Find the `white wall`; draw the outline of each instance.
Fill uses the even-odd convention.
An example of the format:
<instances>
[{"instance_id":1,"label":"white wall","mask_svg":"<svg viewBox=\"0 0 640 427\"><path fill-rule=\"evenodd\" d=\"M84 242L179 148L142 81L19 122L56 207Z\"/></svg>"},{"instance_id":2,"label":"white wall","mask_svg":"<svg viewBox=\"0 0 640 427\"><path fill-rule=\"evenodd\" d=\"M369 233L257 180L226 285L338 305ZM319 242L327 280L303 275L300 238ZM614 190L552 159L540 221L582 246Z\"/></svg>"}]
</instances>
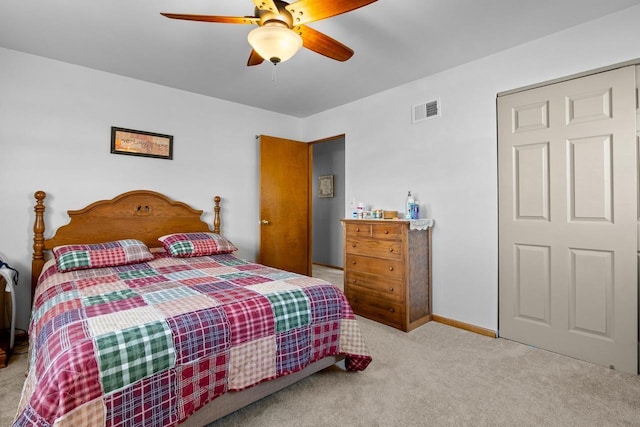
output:
<instances>
[{"instance_id":1,"label":"white wall","mask_svg":"<svg viewBox=\"0 0 640 427\"><path fill-rule=\"evenodd\" d=\"M214 195L222 196L222 231L240 248L239 255L249 259L255 258L259 233L257 219L258 144L254 136L261 133L296 139L301 139L302 120L249 107L0 48L0 257L18 269L21 274L18 289L18 326L25 329L28 325L34 194L39 189L47 192L45 218L49 237L54 229L68 222L67 209L79 209L96 200L110 198L122 192L137 189L155 190L205 211L204 220L211 223ZM110 126L174 135L174 160L167 160L110 154ZM216 80L212 75L212 84L225 84Z\"/></svg>"},{"instance_id":2,"label":"white wall","mask_svg":"<svg viewBox=\"0 0 640 427\"><path fill-rule=\"evenodd\" d=\"M640 57L640 6L639 6L500 53L304 119L304 140L313 140L342 133L346 134L346 213L351 199L387 209L402 210L407 190L412 190L421 203L424 214L435 219L433 235L433 313L493 330L498 328L497 168L496 93ZM437 98L442 100L442 117L413 125L411 121L411 105Z\"/></svg>"}]
</instances>

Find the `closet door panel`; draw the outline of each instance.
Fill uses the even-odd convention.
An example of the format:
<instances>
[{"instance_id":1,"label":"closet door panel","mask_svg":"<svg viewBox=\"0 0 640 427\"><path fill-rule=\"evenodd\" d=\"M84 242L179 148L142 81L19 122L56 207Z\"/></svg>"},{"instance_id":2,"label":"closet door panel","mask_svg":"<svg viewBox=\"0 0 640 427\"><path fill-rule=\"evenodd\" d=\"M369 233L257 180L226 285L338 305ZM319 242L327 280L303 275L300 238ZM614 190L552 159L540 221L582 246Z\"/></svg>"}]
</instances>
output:
<instances>
[{"instance_id":1,"label":"closet door panel","mask_svg":"<svg viewBox=\"0 0 640 427\"><path fill-rule=\"evenodd\" d=\"M636 69L630 66L498 97L499 233L499 332L501 336L585 360L637 374L638 236L638 165L636 131Z\"/></svg>"}]
</instances>

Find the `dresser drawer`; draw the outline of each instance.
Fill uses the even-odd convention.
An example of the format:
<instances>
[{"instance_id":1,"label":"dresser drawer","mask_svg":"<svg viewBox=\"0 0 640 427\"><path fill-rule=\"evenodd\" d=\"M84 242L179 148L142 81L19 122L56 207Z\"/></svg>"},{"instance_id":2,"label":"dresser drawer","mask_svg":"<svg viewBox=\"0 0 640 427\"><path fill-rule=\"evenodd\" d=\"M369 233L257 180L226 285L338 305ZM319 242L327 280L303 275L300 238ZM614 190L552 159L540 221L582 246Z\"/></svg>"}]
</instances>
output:
<instances>
[{"instance_id":1,"label":"dresser drawer","mask_svg":"<svg viewBox=\"0 0 640 427\"><path fill-rule=\"evenodd\" d=\"M370 237L378 239L393 240L402 240L402 231L405 224L400 222L380 220L368 221L360 221L356 220L345 223L346 236L351 237L361 236L366 237Z\"/></svg>"},{"instance_id":2,"label":"dresser drawer","mask_svg":"<svg viewBox=\"0 0 640 427\"><path fill-rule=\"evenodd\" d=\"M385 299L377 298L369 294L350 289L346 293L347 298L354 312L359 315L396 327L401 327L402 323L402 304L396 303Z\"/></svg>"},{"instance_id":3,"label":"dresser drawer","mask_svg":"<svg viewBox=\"0 0 640 427\"><path fill-rule=\"evenodd\" d=\"M347 236L359 237L363 236L364 237L371 237L372 233L372 225L366 222L354 221L355 222L345 223L345 231Z\"/></svg>"},{"instance_id":4,"label":"dresser drawer","mask_svg":"<svg viewBox=\"0 0 640 427\"><path fill-rule=\"evenodd\" d=\"M391 221L387 222L382 221L378 223L372 224L371 236L376 239L395 240L402 240L402 231L405 224Z\"/></svg>"},{"instance_id":5,"label":"dresser drawer","mask_svg":"<svg viewBox=\"0 0 640 427\"><path fill-rule=\"evenodd\" d=\"M389 259L394 259L398 260L402 259L402 241L384 240L377 240L366 238L348 237L346 241L346 246L345 248L347 253L357 254Z\"/></svg>"},{"instance_id":6,"label":"dresser drawer","mask_svg":"<svg viewBox=\"0 0 640 427\"><path fill-rule=\"evenodd\" d=\"M403 264L402 260L376 258L346 253L346 261L345 268L355 272L362 272L376 275L392 277L402 280L403 278Z\"/></svg>"},{"instance_id":7,"label":"dresser drawer","mask_svg":"<svg viewBox=\"0 0 640 427\"><path fill-rule=\"evenodd\" d=\"M402 281L398 279L381 276L376 276L349 270L347 270L345 274L345 289L359 290L361 292L369 292L374 293L383 298L387 298L396 302L402 302L404 295L404 286Z\"/></svg>"}]
</instances>

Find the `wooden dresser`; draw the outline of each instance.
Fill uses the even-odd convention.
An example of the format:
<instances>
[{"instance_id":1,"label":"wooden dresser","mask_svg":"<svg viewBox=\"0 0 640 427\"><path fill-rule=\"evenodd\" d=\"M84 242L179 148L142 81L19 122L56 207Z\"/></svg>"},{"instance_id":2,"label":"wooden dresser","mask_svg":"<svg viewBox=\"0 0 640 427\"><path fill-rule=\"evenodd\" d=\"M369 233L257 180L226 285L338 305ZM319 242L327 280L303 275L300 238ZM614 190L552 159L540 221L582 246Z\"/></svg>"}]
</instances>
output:
<instances>
[{"instance_id":1,"label":"wooden dresser","mask_svg":"<svg viewBox=\"0 0 640 427\"><path fill-rule=\"evenodd\" d=\"M346 295L355 313L399 329L405 331L409 331L431 320L431 230L410 230L410 220L375 220L343 219L344 239L344 285Z\"/></svg>"}]
</instances>

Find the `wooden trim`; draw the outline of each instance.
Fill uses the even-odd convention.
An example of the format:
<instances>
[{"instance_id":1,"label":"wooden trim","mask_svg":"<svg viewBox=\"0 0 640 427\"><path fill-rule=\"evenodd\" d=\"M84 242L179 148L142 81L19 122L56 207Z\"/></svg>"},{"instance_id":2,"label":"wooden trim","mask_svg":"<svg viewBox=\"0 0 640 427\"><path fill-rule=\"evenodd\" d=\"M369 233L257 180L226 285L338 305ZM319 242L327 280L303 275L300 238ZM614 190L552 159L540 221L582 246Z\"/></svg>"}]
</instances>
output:
<instances>
[{"instance_id":1,"label":"wooden trim","mask_svg":"<svg viewBox=\"0 0 640 427\"><path fill-rule=\"evenodd\" d=\"M334 269L338 270L343 271L343 267L335 266L327 264L317 262L313 262L312 265L317 265L323 267Z\"/></svg>"},{"instance_id":2,"label":"wooden trim","mask_svg":"<svg viewBox=\"0 0 640 427\"><path fill-rule=\"evenodd\" d=\"M341 138L346 139L345 134L341 134L307 142L309 151L308 158L308 225L307 229L308 233L308 247L307 251L308 259L308 276L312 276L313 264L318 264L313 261L313 213L314 195L312 190L313 188L313 145L328 142ZM327 267L337 268L338 267L328 266Z\"/></svg>"},{"instance_id":3,"label":"wooden trim","mask_svg":"<svg viewBox=\"0 0 640 427\"><path fill-rule=\"evenodd\" d=\"M497 338L496 331L484 328L456 320L447 318L437 315L432 315L432 320L439 323L465 330L493 338Z\"/></svg>"},{"instance_id":4,"label":"wooden trim","mask_svg":"<svg viewBox=\"0 0 640 427\"><path fill-rule=\"evenodd\" d=\"M341 134L324 138L317 140L311 141L307 144L312 145L320 143L329 142L336 139L343 138L346 140L346 134L342 133L344 134Z\"/></svg>"},{"instance_id":5,"label":"wooden trim","mask_svg":"<svg viewBox=\"0 0 640 427\"><path fill-rule=\"evenodd\" d=\"M312 145L306 142L307 152L307 231L307 269L306 276L312 276L313 257L312 252L313 244L312 240L313 236L313 194L312 190L313 186L313 152Z\"/></svg>"}]
</instances>

